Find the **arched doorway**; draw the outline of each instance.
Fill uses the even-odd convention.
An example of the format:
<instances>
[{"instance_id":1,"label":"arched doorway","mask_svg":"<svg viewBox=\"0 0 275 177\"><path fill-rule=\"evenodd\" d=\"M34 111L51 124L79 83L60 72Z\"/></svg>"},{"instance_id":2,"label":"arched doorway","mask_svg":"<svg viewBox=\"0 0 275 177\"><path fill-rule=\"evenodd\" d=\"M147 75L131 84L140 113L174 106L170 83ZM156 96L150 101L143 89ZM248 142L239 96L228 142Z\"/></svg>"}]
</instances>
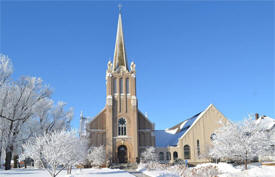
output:
<instances>
[{"instance_id":1,"label":"arched doorway","mask_svg":"<svg viewBox=\"0 0 275 177\"><path fill-rule=\"evenodd\" d=\"M122 145L118 147L118 162L121 163L127 163L128 159L127 158L127 150L126 146Z\"/></svg>"}]
</instances>

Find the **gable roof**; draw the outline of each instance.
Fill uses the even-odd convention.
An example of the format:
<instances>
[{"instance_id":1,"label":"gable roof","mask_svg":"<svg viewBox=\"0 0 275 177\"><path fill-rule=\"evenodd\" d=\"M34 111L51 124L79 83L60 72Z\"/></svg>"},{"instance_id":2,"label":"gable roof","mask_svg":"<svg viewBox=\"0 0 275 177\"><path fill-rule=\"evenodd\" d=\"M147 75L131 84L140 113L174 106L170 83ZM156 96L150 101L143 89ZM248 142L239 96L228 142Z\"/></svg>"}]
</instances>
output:
<instances>
[{"instance_id":1,"label":"gable roof","mask_svg":"<svg viewBox=\"0 0 275 177\"><path fill-rule=\"evenodd\" d=\"M200 115L204 113L205 112L201 112L199 113L172 127L168 129L164 130L155 130L155 137L156 147L161 147L176 146L178 143L179 138L187 132L187 131L199 117Z\"/></svg>"},{"instance_id":2,"label":"gable roof","mask_svg":"<svg viewBox=\"0 0 275 177\"><path fill-rule=\"evenodd\" d=\"M213 104L210 104L205 110L199 113L172 127L165 130L155 130L155 141L156 147L160 147L177 146L178 143L180 138L184 137L188 132L194 125L210 108L215 108L213 109L217 110Z\"/></svg>"}]
</instances>

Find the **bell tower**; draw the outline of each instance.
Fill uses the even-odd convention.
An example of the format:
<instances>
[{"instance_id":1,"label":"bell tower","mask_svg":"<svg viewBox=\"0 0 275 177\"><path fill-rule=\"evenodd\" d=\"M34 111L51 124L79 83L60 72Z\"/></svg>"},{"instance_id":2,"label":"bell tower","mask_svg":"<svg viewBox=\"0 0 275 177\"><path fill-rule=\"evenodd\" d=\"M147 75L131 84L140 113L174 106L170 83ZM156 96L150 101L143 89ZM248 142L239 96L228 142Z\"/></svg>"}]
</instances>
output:
<instances>
[{"instance_id":1,"label":"bell tower","mask_svg":"<svg viewBox=\"0 0 275 177\"><path fill-rule=\"evenodd\" d=\"M106 160L112 163L134 163L140 155L140 153L150 146L155 146L154 125L138 108L138 103L136 93L136 70L134 61L131 63L129 69L127 58L123 33L121 13L119 13L116 38L113 61L109 61L107 65L106 76L106 103L104 109L91 119L81 130L85 128L87 133L85 135L89 140L90 146L98 146L103 145L106 149Z\"/></svg>"},{"instance_id":2,"label":"bell tower","mask_svg":"<svg viewBox=\"0 0 275 177\"><path fill-rule=\"evenodd\" d=\"M136 63L132 62L129 71L123 33L121 13L119 13L115 46L113 62L109 61L107 65L106 76L106 149L107 157L114 162L135 162L139 154L138 149L138 107L136 95L136 75L135 64Z\"/></svg>"}]
</instances>

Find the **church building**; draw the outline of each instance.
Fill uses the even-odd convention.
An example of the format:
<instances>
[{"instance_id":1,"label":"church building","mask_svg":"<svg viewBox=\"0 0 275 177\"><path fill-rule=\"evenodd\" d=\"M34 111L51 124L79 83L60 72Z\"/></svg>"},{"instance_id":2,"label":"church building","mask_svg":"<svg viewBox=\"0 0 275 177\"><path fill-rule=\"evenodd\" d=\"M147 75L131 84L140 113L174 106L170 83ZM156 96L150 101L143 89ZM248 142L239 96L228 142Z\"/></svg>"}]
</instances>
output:
<instances>
[{"instance_id":1,"label":"church building","mask_svg":"<svg viewBox=\"0 0 275 177\"><path fill-rule=\"evenodd\" d=\"M202 156L210 146L213 134L227 119L212 104L207 108L201 112L193 116L166 130L155 130L154 125L139 109L138 104L138 99L136 93L136 67L134 62L131 63L129 69L126 52L123 33L121 13L119 13L113 62L109 61L107 65L106 76L106 102L105 106L100 113L93 118L88 120L81 113L80 126L80 136L84 136L88 138L90 146L97 146L104 145L106 148L106 160L110 160L113 163L134 163L140 156L143 151L150 146L154 146L159 156L159 160L165 162L173 162L178 159L185 160L194 163L200 163L209 160Z\"/></svg>"},{"instance_id":2,"label":"church building","mask_svg":"<svg viewBox=\"0 0 275 177\"><path fill-rule=\"evenodd\" d=\"M107 65L106 76L106 104L102 111L91 120L87 124L85 118L81 115L82 127L80 131L85 130L90 141L90 146L97 146L104 145L106 148L107 159L115 163L134 163L139 156L139 154L146 147L155 145L154 128L154 124L138 109L138 101L136 93L136 68L133 61L128 69L128 64L124 41L121 13L119 14L116 38L115 48L113 62L109 61Z\"/></svg>"}]
</instances>

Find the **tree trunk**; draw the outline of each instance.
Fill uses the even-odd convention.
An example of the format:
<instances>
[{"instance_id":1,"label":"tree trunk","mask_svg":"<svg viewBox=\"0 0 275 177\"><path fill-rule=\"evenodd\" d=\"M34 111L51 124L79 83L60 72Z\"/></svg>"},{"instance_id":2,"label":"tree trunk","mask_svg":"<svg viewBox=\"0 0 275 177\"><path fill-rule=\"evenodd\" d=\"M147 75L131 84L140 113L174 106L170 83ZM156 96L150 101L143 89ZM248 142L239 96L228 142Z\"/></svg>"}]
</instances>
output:
<instances>
[{"instance_id":1,"label":"tree trunk","mask_svg":"<svg viewBox=\"0 0 275 177\"><path fill-rule=\"evenodd\" d=\"M11 169L11 165L12 155L13 146L11 146L13 145L9 146L6 148L6 152L5 165L5 170L10 170Z\"/></svg>"},{"instance_id":2,"label":"tree trunk","mask_svg":"<svg viewBox=\"0 0 275 177\"><path fill-rule=\"evenodd\" d=\"M70 166L68 166L67 169L67 174L71 174L72 167Z\"/></svg>"},{"instance_id":3,"label":"tree trunk","mask_svg":"<svg viewBox=\"0 0 275 177\"><path fill-rule=\"evenodd\" d=\"M245 159L245 170L249 169L247 167L247 159Z\"/></svg>"},{"instance_id":4,"label":"tree trunk","mask_svg":"<svg viewBox=\"0 0 275 177\"><path fill-rule=\"evenodd\" d=\"M3 139L3 133L1 133L0 137L1 135L0 144L0 162L1 162L2 157L2 153ZM1 164L0 164L0 168L1 168Z\"/></svg>"},{"instance_id":5,"label":"tree trunk","mask_svg":"<svg viewBox=\"0 0 275 177\"><path fill-rule=\"evenodd\" d=\"M18 155L14 155L14 159L13 157L14 163L14 168L18 168L18 164L19 166L18 161L18 157L19 159Z\"/></svg>"},{"instance_id":6,"label":"tree trunk","mask_svg":"<svg viewBox=\"0 0 275 177\"><path fill-rule=\"evenodd\" d=\"M2 148L0 146L0 170L1 168L2 163L1 165L1 162L2 158L1 154L2 156Z\"/></svg>"},{"instance_id":7,"label":"tree trunk","mask_svg":"<svg viewBox=\"0 0 275 177\"><path fill-rule=\"evenodd\" d=\"M248 159L247 156L248 158L247 154L247 150L246 152L245 161L245 170L247 170L247 164L248 162L247 163Z\"/></svg>"},{"instance_id":8,"label":"tree trunk","mask_svg":"<svg viewBox=\"0 0 275 177\"><path fill-rule=\"evenodd\" d=\"M12 152L11 151L6 153L5 164L5 170L10 170L11 168L11 162L12 156Z\"/></svg>"}]
</instances>

